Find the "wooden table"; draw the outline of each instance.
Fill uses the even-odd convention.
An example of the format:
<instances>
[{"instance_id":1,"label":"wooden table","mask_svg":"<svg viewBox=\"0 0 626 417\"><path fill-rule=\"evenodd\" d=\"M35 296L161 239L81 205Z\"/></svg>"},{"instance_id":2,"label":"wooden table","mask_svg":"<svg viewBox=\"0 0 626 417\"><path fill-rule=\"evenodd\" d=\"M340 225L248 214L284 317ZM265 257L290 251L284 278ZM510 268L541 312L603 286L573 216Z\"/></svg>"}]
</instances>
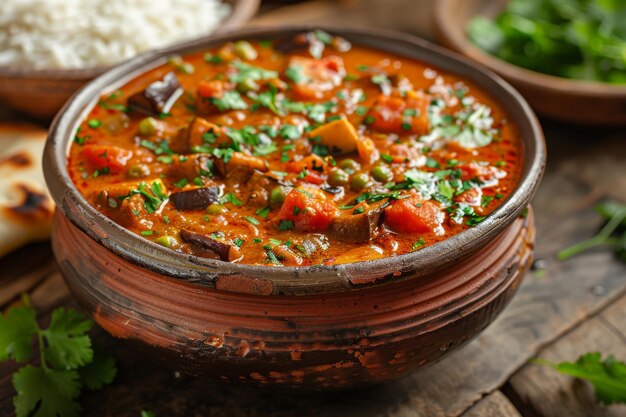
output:
<instances>
[{"instance_id":1,"label":"wooden table","mask_svg":"<svg viewBox=\"0 0 626 417\"><path fill-rule=\"evenodd\" d=\"M538 231L536 257L548 260L548 268L540 274L529 273L517 296L496 322L474 341L438 364L400 380L360 391L300 396L268 393L189 378L155 365L98 330L94 331L94 339L115 355L120 371L114 384L99 392L87 392L81 399L85 416L138 416L141 409L152 410L160 417L185 416L357 416L361 417L378 416L496 416L553 417L626 416L626 406L597 406L589 385L528 362L531 357L539 356L553 361L574 360L582 353L595 350L626 360L626 267L617 261L609 251L593 251L564 262L555 261L554 256L559 249L595 234L601 222L592 210L593 204L605 197L624 199L626 186L626 132L618 129L584 128L542 120L548 142L549 162L545 177L534 202ZM353 24L411 30L429 38L429 2L422 0L346 0L317 2L282 7L262 15L255 23L298 22ZM0 260L0 305L2 309L19 302L19 293L27 290L45 322L53 308L62 305L75 306L51 255L49 245L44 243L30 246ZM13 415L10 375L15 369L15 365L3 363L0 369L0 416Z\"/></svg>"}]
</instances>

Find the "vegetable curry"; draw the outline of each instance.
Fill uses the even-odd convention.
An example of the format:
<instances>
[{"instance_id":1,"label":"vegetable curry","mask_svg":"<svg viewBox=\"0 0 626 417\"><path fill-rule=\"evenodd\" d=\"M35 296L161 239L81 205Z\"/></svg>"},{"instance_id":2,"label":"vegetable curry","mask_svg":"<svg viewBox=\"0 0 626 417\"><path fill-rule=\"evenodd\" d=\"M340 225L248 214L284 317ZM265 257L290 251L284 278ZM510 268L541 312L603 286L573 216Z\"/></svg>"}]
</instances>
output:
<instances>
[{"instance_id":1,"label":"vegetable curry","mask_svg":"<svg viewBox=\"0 0 626 417\"><path fill-rule=\"evenodd\" d=\"M445 239L479 223L513 191L521 171L521 146L515 126L508 123L501 107L473 84L414 60L355 45L322 31L311 31L271 42L242 40L208 51L170 58L168 62L136 78L117 91L102 97L79 127L70 151L69 172L80 191L99 211L127 229L170 249L198 256L258 265L299 266L356 262L411 252Z\"/></svg>"}]
</instances>

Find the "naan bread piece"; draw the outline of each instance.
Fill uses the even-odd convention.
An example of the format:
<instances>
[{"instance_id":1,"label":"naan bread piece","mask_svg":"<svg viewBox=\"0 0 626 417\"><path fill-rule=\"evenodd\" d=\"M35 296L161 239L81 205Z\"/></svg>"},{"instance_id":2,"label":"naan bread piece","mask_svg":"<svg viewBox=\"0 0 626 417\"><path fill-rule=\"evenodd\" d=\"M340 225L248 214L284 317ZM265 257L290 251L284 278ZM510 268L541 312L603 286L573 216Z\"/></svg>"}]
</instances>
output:
<instances>
[{"instance_id":1,"label":"naan bread piece","mask_svg":"<svg viewBox=\"0 0 626 417\"><path fill-rule=\"evenodd\" d=\"M54 205L45 185L41 161L47 133L44 129L28 125L2 124L0 128L0 257L30 242L46 240L50 237L52 216L54 209Z\"/></svg>"}]
</instances>

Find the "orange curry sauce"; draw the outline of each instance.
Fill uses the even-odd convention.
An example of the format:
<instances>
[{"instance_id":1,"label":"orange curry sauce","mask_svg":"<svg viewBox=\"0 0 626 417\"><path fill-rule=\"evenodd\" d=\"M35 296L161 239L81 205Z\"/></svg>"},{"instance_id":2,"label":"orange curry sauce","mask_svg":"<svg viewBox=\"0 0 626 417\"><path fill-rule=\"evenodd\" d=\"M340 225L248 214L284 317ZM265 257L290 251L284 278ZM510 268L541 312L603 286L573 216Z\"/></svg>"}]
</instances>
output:
<instances>
[{"instance_id":1,"label":"orange curry sauce","mask_svg":"<svg viewBox=\"0 0 626 417\"><path fill-rule=\"evenodd\" d=\"M104 96L81 125L69 153L69 172L77 187L98 210L132 232L177 251L234 262L264 265L288 266L348 263L407 253L445 239L480 222L512 192L519 178L522 162L519 135L498 104L472 84L417 61L350 44L323 32L311 32L277 42L237 42L212 50L172 59L166 64L144 74L112 94Z\"/></svg>"}]
</instances>

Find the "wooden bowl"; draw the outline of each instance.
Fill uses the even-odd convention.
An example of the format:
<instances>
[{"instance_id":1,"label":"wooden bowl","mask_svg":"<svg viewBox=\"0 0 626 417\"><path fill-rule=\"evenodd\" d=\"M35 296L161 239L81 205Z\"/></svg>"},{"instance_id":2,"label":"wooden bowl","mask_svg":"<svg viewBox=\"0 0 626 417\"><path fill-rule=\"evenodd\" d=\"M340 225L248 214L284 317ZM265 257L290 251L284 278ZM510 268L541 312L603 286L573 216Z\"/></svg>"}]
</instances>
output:
<instances>
[{"instance_id":1,"label":"wooden bowl","mask_svg":"<svg viewBox=\"0 0 626 417\"><path fill-rule=\"evenodd\" d=\"M23 113L41 120L51 120L56 113L69 98L84 84L106 71L109 67L103 67L79 69L32 69L20 67L0 66L0 100L10 107ZM224 2L231 5L231 13L216 29L214 33L220 33L237 28L245 24L256 12L260 4L260 0L225 0Z\"/></svg>"},{"instance_id":2,"label":"wooden bowl","mask_svg":"<svg viewBox=\"0 0 626 417\"><path fill-rule=\"evenodd\" d=\"M383 31L325 29L353 42L419 60L464 78L488 92L503 106L520 133L523 147L522 176L515 190L493 213L475 227L419 251L393 257L341 265L301 267L277 267L236 264L192 256L170 250L138 236L111 221L89 204L72 183L67 172L67 153L78 125L103 93L113 91L134 77L165 62L168 55L189 53L239 39L271 39L312 29L298 27L239 31L140 56L109 71L80 90L57 115L51 127L44 158L44 169L49 189L58 206L53 234L53 249L67 283L86 311L109 333L143 349L167 365L197 375L291 389L337 389L369 384L394 378L442 358L483 330L498 314L513 295L531 259L534 235L531 216L520 219L539 183L545 165L545 146L539 123L520 95L500 78L462 58L412 36Z\"/></svg>"},{"instance_id":3,"label":"wooden bowl","mask_svg":"<svg viewBox=\"0 0 626 417\"><path fill-rule=\"evenodd\" d=\"M493 18L506 8L507 0L438 0L435 6L435 27L442 44L488 67L503 77L519 90L538 113L559 120L585 124L626 124L626 85L613 85L605 83L575 80L543 74L516 66L491 55L481 50L470 41L465 31L472 18L479 16Z\"/></svg>"}]
</instances>

